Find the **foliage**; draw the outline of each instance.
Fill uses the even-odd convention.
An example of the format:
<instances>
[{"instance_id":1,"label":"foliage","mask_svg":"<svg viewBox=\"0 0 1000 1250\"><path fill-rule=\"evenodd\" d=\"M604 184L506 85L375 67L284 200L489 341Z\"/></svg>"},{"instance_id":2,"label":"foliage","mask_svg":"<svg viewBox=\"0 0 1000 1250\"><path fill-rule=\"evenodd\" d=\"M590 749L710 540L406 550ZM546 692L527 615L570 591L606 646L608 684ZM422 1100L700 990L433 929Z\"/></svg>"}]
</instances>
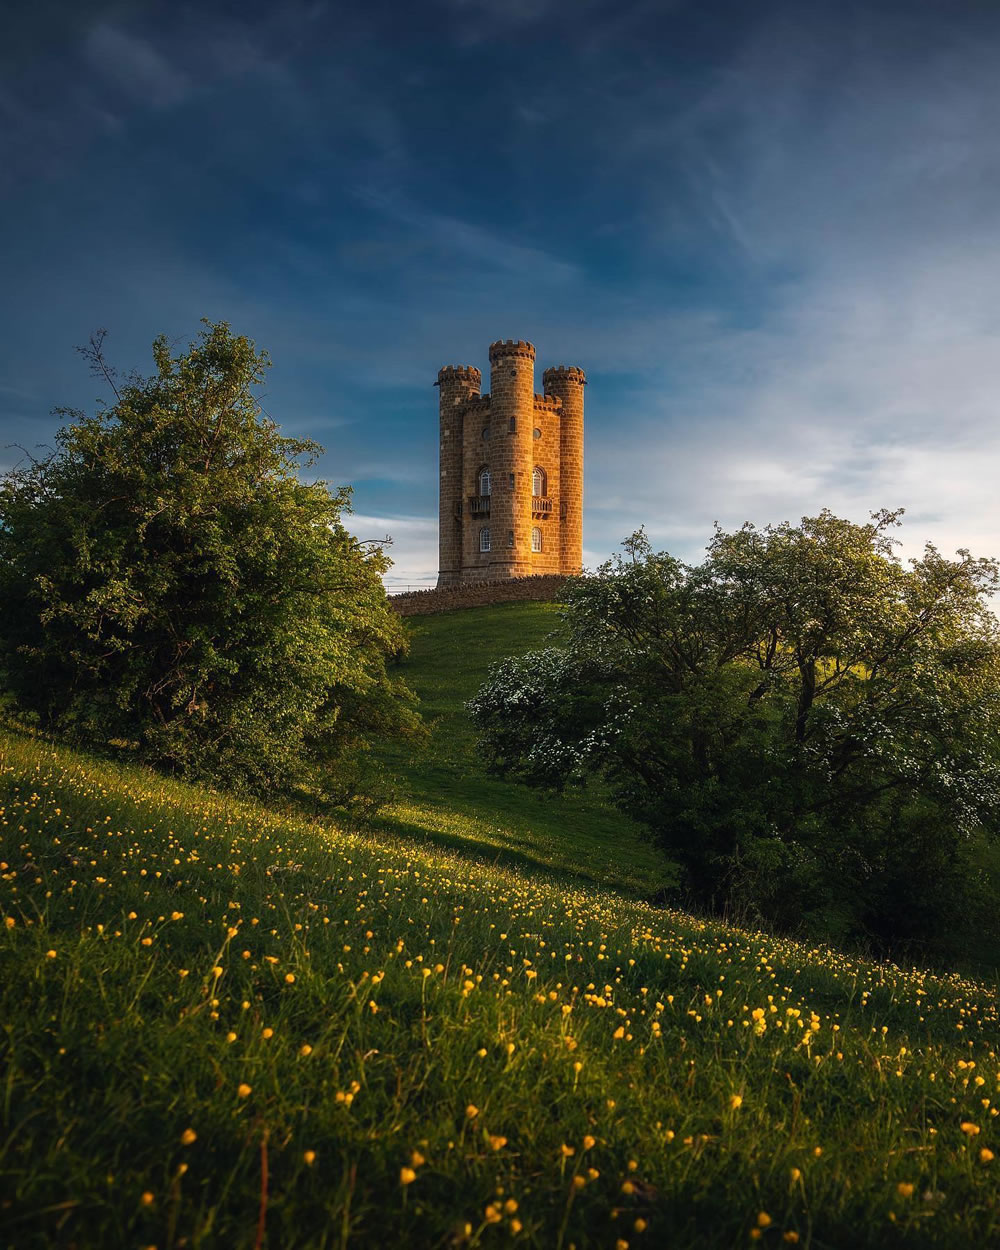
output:
<instances>
[{"instance_id":1,"label":"foliage","mask_svg":"<svg viewBox=\"0 0 1000 1250\"><path fill-rule=\"evenodd\" d=\"M4 1074L0 1240L21 1250L57 1246L344 1247L356 1246L593 1248L734 1247L759 1237L763 1246L952 1247L1000 1244L999 1157L996 986L868 962L549 879L475 863L447 851L367 835L363 839L156 775L0 734L0 1059Z\"/></svg>"},{"instance_id":2,"label":"foliage","mask_svg":"<svg viewBox=\"0 0 1000 1250\"><path fill-rule=\"evenodd\" d=\"M414 727L405 685L387 675L385 662L406 646L400 623L386 602L380 576L389 563L380 548L359 544L342 525L351 492L298 478L321 449L311 441L283 437L256 397L269 361L248 339L208 322L196 342L175 356L162 336L154 344L155 375L118 379L106 363L100 334L84 353L115 390L115 403L92 416L67 411L54 453L6 475L0 487L0 674L20 713L77 742L114 745L179 771L262 787L317 781L332 762L362 749L368 740Z\"/></svg>"},{"instance_id":3,"label":"foliage","mask_svg":"<svg viewBox=\"0 0 1000 1250\"><path fill-rule=\"evenodd\" d=\"M567 597L568 644L508 661L497 668L469 706L494 768L535 785L559 786L597 774L608 780L620 807L652 828L668 854L683 863L689 894L701 904L741 908L785 929L807 922L879 941L928 937L966 897L971 882L964 849L978 830L996 830L1000 801L1000 645L987 597L997 586L997 565L962 552L949 561L931 546L907 568L896 558L887 532L900 514L883 512L859 526L825 513L800 523L715 533L705 562L695 568L652 550L641 531L626 542L626 552L575 584Z\"/></svg>"}]
</instances>

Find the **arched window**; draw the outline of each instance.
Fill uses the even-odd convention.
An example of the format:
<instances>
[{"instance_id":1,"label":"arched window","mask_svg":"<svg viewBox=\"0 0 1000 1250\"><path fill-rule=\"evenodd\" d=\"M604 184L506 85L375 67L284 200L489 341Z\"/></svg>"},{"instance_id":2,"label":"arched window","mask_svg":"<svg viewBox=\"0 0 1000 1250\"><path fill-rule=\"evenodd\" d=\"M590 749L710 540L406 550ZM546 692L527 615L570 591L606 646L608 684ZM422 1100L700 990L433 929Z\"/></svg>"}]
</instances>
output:
<instances>
[{"instance_id":1,"label":"arched window","mask_svg":"<svg viewBox=\"0 0 1000 1250\"><path fill-rule=\"evenodd\" d=\"M542 532L539 527L533 527L531 533L531 548L532 552L542 552L543 548Z\"/></svg>"},{"instance_id":2,"label":"arched window","mask_svg":"<svg viewBox=\"0 0 1000 1250\"><path fill-rule=\"evenodd\" d=\"M489 496L491 493L491 475L488 467L483 467L480 471L478 476L479 488L479 496Z\"/></svg>"},{"instance_id":3,"label":"arched window","mask_svg":"<svg viewBox=\"0 0 1000 1250\"><path fill-rule=\"evenodd\" d=\"M514 547L515 539L514 530L508 530L507 535L507 544L508 548Z\"/></svg>"},{"instance_id":4,"label":"arched window","mask_svg":"<svg viewBox=\"0 0 1000 1250\"><path fill-rule=\"evenodd\" d=\"M545 496L547 492L546 476L544 470L536 466L533 471L532 480L532 492L533 496L540 497Z\"/></svg>"},{"instance_id":5,"label":"arched window","mask_svg":"<svg viewBox=\"0 0 1000 1250\"><path fill-rule=\"evenodd\" d=\"M491 548L490 528L484 527L479 530L479 548L480 552L490 552Z\"/></svg>"}]
</instances>

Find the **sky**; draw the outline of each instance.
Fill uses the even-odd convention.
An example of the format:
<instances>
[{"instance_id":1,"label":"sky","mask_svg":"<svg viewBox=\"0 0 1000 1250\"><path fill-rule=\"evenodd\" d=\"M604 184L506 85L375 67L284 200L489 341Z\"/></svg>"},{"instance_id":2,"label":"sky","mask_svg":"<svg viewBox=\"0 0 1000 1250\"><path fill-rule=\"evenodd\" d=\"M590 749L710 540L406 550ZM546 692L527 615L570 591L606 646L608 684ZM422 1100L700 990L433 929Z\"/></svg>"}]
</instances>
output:
<instances>
[{"instance_id":1,"label":"sky","mask_svg":"<svg viewBox=\"0 0 1000 1250\"><path fill-rule=\"evenodd\" d=\"M771 0L440 0L255 3L37 0L5 9L0 35L0 469L52 441L56 405L92 410L105 396L74 348L103 326L114 363L151 373L150 343L161 332L182 346L197 336L200 318L225 320L271 354L265 406L287 433L323 443L322 477L354 486L353 528L361 538L393 536L390 589L431 586L437 575L437 368L446 363L476 364L488 376L487 345L500 337L534 342L538 391L543 368L564 362L586 369L584 561L593 568L642 524L656 547L698 561L714 527L795 520L825 508L860 522L877 508L905 508L902 554L918 555L925 541L1000 557L1000 6L995 1Z\"/></svg>"}]
</instances>

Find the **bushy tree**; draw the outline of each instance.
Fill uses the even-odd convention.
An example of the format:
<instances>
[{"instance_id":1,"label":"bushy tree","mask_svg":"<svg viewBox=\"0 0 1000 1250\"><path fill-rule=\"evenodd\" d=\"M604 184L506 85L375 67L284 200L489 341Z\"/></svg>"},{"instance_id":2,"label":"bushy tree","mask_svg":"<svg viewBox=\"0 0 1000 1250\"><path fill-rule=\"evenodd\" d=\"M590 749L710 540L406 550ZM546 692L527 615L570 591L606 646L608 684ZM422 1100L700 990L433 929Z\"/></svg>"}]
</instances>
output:
<instances>
[{"instance_id":1,"label":"bushy tree","mask_svg":"<svg viewBox=\"0 0 1000 1250\"><path fill-rule=\"evenodd\" d=\"M155 375L118 378L106 364L101 334L84 353L114 389L114 402L93 416L66 409L54 452L8 473L0 484L0 677L21 716L31 716L45 729L93 746L112 744L174 770L256 787L328 781L331 767L375 735L410 731L417 723L405 685L387 676L386 661L406 646L399 620L387 604L380 577L388 562L380 547L359 544L342 525L351 492L298 476L322 449L310 441L283 437L256 397L269 361L250 340L207 321L197 341L175 356L162 336L154 344Z\"/></svg>"},{"instance_id":2,"label":"bushy tree","mask_svg":"<svg viewBox=\"0 0 1000 1250\"><path fill-rule=\"evenodd\" d=\"M503 662L469 705L492 767L534 784L559 786L601 774L622 808L648 825L684 871L690 896L714 907L740 904L772 924L794 929L805 921L886 941L932 933L950 907L959 907L969 882L964 853L969 839L996 829L1000 805L1000 634L988 601L998 582L997 564L960 552L950 561L931 546L907 567L895 556L889 532L900 514L883 512L859 526L825 512L795 525L716 531L703 564L693 567L653 551L641 531L625 543L626 553L573 584L565 603L568 645Z\"/></svg>"}]
</instances>

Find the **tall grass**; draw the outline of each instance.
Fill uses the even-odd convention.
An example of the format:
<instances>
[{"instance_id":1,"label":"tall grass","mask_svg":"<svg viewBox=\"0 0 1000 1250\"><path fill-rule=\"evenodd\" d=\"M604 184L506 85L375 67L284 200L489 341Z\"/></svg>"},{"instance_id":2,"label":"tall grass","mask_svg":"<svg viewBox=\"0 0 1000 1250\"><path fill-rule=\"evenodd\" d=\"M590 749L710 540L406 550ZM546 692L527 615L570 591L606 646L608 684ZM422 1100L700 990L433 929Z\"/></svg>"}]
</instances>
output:
<instances>
[{"instance_id":1,"label":"tall grass","mask_svg":"<svg viewBox=\"0 0 1000 1250\"><path fill-rule=\"evenodd\" d=\"M0 1143L0 1244L11 1247L493 1247L781 1246L986 1246L1000 1244L997 987L862 961L653 908L601 887L571 887L540 872L484 866L428 844L418 848L384 834L356 836L9 735L0 742L0 992L3 1089Z\"/></svg>"}]
</instances>

